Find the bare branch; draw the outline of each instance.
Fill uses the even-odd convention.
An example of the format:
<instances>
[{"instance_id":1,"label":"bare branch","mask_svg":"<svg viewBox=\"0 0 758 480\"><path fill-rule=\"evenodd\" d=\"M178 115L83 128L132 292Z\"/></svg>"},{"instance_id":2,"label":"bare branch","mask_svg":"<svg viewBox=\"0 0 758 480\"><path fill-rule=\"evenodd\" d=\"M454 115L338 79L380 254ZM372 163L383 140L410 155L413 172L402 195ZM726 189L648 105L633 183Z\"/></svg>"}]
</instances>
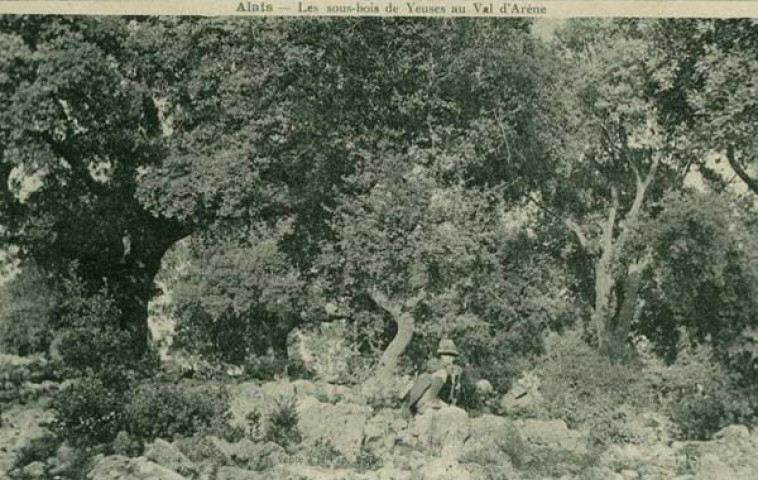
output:
<instances>
[{"instance_id":1,"label":"bare branch","mask_svg":"<svg viewBox=\"0 0 758 480\"><path fill-rule=\"evenodd\" d=\"M369 289L368 293L369 297L373 300L375 304L392 315L394 319L395 318L399 317L401 313L401 309L399 305L390 301L388 297L384 293L377 289L373 288L374 289Z\"/></svg>"},{"instance_id":2,"label":"bare branch","mask_svg":"<svg viewBox=\"0 0 758 480\"><path fill-rule=\"evenodd\" d=\"M660 161L658 157L654 156L652 163L644 179L642 178L638 169L634 166L631 167L635 175L636 191L633 203L627 215L627 220L634 220L638 215L644 201L647 190L655 175Z\"/></svg>"},{"instance_id":3,"label":"bare branch","mask_svg":"<svg viewBox=\"0 0 758 480\"><path fill-rule=\"evenodd\" d=\"M573 232L577 237L580 244L583 249L587 250L588 246L588 242L587 238L579 225L571 219L569 218L564 221L567 228Z\"/></svg>"}]
</instances>

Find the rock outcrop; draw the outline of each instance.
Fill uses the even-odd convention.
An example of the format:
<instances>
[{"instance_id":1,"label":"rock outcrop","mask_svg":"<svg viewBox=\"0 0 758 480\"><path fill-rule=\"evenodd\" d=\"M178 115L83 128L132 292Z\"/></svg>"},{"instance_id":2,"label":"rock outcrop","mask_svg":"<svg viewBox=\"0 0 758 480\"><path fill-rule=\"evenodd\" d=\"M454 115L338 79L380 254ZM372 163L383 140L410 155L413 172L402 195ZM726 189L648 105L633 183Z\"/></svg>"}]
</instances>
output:
<instances>
[{"instance_id":1,"label":"rock outcrop","mask_svg":"<svg viewBox=\"0 0 758 480\"><path fill-rule=\"evenodd\" d=\"M87 475L87 480L186 480L187 478L170 469L150 461L143 457L132 458L116 455L100 458L92 469Z\"/></svg>"},{"instance_id":2,"label":"rock outcrop","mask_svg":"<svg viewBox=\"0 0 758 480\"><path fill-rule=\"evenodd\" d=\"M349 403L341 403L333 404L321 402L314 397L308 396L299 401L297 405L300 432L305 445L323 444L328 443L349 461L355 461L360 453L369 411L368 407Z\"/></svg>"}]
</instances>

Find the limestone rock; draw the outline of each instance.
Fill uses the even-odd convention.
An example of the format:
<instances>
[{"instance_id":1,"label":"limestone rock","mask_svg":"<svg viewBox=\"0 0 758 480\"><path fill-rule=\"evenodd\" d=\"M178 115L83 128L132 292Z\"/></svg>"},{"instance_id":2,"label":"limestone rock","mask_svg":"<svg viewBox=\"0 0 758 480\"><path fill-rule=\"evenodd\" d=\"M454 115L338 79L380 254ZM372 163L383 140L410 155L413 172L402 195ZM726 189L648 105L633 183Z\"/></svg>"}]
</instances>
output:
<instances>
[{"instance_id":1,"label":"limestone rock","mask_svg":"<svg viewBox=\"0 0 758 480\"><path fill-rule=\"evenodd\" d=\"M261 474L248 470L236 467L225 466L218 469L216 476L216 480L252 480L261 479L265 478Z\"/></svg>"},{"instance_id":2,"label":"limestone rock","mask_svg":"<svg viewBox=\"0 0 758 480\"><path fill-rule=\"evenodd\" d=\"M365 449L382 458L390 456L393 449L402 436L402 432L407 428L408 422L399 410L387 409L381 409L373 416L367 420L364 430L364 434L363 445Z\"/></svg>"},{"instance_id":3,"label":"limestone rock","mask_svg":"<svg viewBox=\"0 0 758 480\"><path fill-rule=\"evenodd\" d=\"M304 398L298 402L297 407L299 419L299 428L305 445L312 445L329 443L349 461L354 461L360 453L363 440L363 435L369 410L363 406L345 403L331 404L322 402L311 396Z\"/></svg>"},{"instance_id":4,"label":"limestone rock","mask_svg":"<svg viewBox=\"0 0 758 480\"><path fill-rule=\"evenodd\" d=\"M513 470L512 462L522 461L526 451L526 445L520 433L510 420L497 416L488 414L471 420L471 434L464 444L461 461L465 462L470 460L477 464L484 461L488 464L499 466L501 470Z\"/></svg>"},{"instance_id":5,"label":"limestone rock","mask_svg":"<svg viewBox=\"0 0 758 480\"><path fill-rule=\"evenodd\" d=\"M329 470L302 464L282 464L267 473L271 480L362 480L364 477L354 471L345 469L329 469Z\"/></svg>"},{"instance_id":6,"label":"limestone rock","mask_svg":"<svg viewBox=\"0 0 758 480\"><path fill-rule=\"evenodd\" d=\"M152 443L147 450L144 456L149 460L159 465L176 471L185 476L191 476L197 473L197 466L189 459L176 447L170 443L164 440L159 438Z\"/></svg>"},{"instance_id":7,"label":"limestone rock","mask_svg":"<svg viewBox=\"0 0 758 480\"><path fill-rule=\"evenodd\" d=\"M23 469L24 478L31 479L42 479L45 475L46 466L44 462L36 461L25 466Z\"/></svg>"},{"instance_id":8,"label":"limestone rock","mask_svg":"<svg viewBox=\"0 0 758 480\"><path fill-rule=\"evenodd\" d=\"M714 440L706 442L689 442L688 446L695 449L699 458L699 466L695 475L696 480L702 480L720 478L728 478L732 480L745 480L758 478L758 459L755 454L757 445L752 441L748 428L738 425L734 425L725 428L714 435Z\"/></svg>"},{"instance_id":9,"label":"limestone rock","mask_svg":"<svg viewBox=\"0 0 758 480\"><path fill-rule=\"evenodd\" d=\"M441 458L433 458L425 463L421 470L421 476L423 480L471 480L471 475L463 466L456 461L443 457Z\"/></svg>"},{"instance_id":10,"label":"limestone rock","mask_svg":"<svg viewBox=\"0 0 758 480\"><path fill-rule=\"evenodd\" d=\"M410 426L411 435L420 446L434 453L440 453L443 457L454 458L459 458L463 451L463 446L470 433L470 422L467 412L455 406L444 406L438 409L429 410L414 418Z\"/></svg>"},{"instance_id":11,"label":"limestone rock","mask_svg":"<svg viewBox=\"0 0 758 480\"><path fill-rule=\"evenodd\" d=\"M230 402L231 424L235 426L247 427L247 415L253 412L257 412L265 417L276 407L277 402L287 398L301 399L307 396L312 396L325 403L356 402L361 394L348 387L321 382L299 380L292 382L280 380L261 384L257 382L245 382L229 386Z\"/></svg>"},{"instance_id":12,"label":"limestone rock","mask_svg":"<svg viewBox=\"0 0 758 480\"><path fill-rule=\"evenodd\" d=\"M751 437L748 428L742 425L731 425L726 427L714 434L713 438L717 440L722 440L726 442L749 442Z\"/></svg>"},{"instance_id":13,"label":"limestone rock","mask_svg":"<svg viewBox=\"0 0 758 480\"><path fill-rule=\"evenodd\" d=\"M553 449L565 450L578 454L584 454L587 452L586 443L587 437L584 432L569 429L563 420L545 420L527 419L525 420L518 420L514 422L526 441L534 445L546 447Z\"/></svg>"},{"instance_id":14,"label":"limestone rock","mask_svg":"<svg viewBox=\"0 0 758 480\"><path fill-rule=\"evenodd\" d=\"M492 384L488 380L484 379L479 379L475 384L476 390L479 395L486 396L491 395L494 391Z\"/></svg>"},{"instance_id":15,"label":"limestone rock","mask_svg":"<svg viewBox=\"0 0 758 480\"><path fill-rule=\"evenodd\" d=\"M696 480L739 479L737 472L731 467L725 463L717 456L711 453L703 455L700 459L699 470L696 476Z\"/></svg>"},{"instance_id":16,"label":"limestone rock","mask_svg":"<svg viewBox=\"0 0 758 480\"><path fill-rule=\"evenodd\" d=\"M526 373L520 379L516 381L508 392L501 398L500 405L504 412L514 412L531 409L540 409L544 404L544 400L539 390L541 383L540 379L534 373Z\"/></svg>"},{"instance_id":17,"label":"limestone rock","mask_svg":"<svg viewBox=\"0 0 758 480\"><path fill-rule=\"evenodd\" d=\"M87 480L187 480L185 477L174 471L150 461L143 457L131 458L116 455L101 458L87 476Z\"/></svg>"}]
</instances>

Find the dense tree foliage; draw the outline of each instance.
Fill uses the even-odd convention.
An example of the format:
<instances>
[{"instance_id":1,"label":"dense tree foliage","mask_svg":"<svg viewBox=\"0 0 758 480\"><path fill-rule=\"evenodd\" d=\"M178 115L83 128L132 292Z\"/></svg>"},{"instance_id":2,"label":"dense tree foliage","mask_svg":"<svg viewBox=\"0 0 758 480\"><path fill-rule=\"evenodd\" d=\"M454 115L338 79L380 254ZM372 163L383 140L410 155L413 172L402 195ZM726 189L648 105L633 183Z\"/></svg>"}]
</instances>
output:
<instances>
[{"instance_id":1,"label":"dense tree foliage","mask_svg":"<svg viewBox=\"0 0 758 480\"><path fill-rule=\"evenodd\" d=\"M380 378L399 369L404 358L419 365L440 337L454 337L466 360L505 387L521 360L542 351L544 333L582 324L601 353L618 360L631 351L631 337L647 335L666 359L673 362L684 329L693 343L708 343L722 362L751 379L755 356L750 339L758 317L755 197L722 188L733 176L755 193L755 21L581 20L566 22L549 43L536 38L526 20L338 19L81 18L8 16L0 19L0 239L60 286L77 279L76 295L108 307L97 315L74 309L72 298L58 306L58 325L76 330L86 346L86 325L71 318L108 317L144 349L148 303L156 291L154 281L168 250L182 250L181 267L165 278L179 322L178 345L224 362L239 363L268 351L285 355L287 333L299 325L340 320L354 325L356 348L373 359Z\"/></svg>"}]
</instances>

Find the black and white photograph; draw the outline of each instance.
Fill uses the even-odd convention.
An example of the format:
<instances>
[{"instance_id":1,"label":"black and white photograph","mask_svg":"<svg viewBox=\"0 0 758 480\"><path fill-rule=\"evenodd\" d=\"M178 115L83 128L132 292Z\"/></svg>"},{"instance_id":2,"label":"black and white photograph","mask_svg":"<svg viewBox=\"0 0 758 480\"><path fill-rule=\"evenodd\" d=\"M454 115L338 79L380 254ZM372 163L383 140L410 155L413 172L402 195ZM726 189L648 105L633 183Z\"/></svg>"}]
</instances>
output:
<instances>
[{"instance_id":1,"label":"black and white photograph","mask_svg":"<svg viewBox=\"0 0 758 480\"><path fill-rule=\"evenodd\" d=\"M758 480L758 20L747 18L629 18L328 16L67 15L1 14L0 19L0 480Z\"/></svg>"}]
</instances>

